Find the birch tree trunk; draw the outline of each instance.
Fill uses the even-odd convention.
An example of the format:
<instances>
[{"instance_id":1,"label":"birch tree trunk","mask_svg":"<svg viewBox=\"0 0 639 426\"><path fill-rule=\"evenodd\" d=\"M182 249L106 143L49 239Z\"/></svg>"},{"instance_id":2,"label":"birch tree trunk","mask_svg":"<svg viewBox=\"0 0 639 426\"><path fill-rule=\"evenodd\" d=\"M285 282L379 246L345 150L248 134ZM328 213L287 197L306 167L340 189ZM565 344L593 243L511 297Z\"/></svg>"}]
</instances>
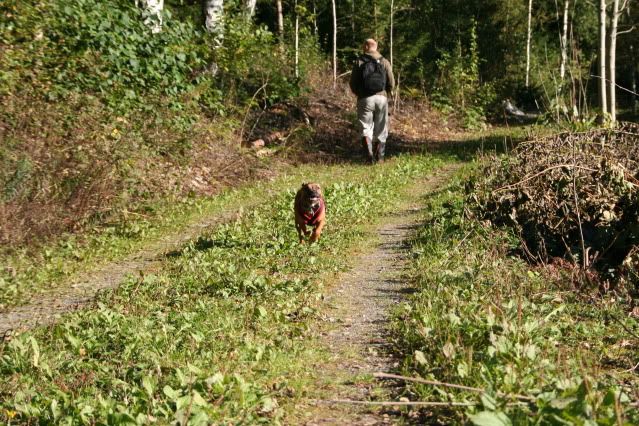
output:
<instances>
[{"instance_id":1,"label":"birch tree trunk","mask_svg":"<svg viewBox=\"0 0 639 426\"><path fill-rule=\"evenodd\" d=\"M567 56L568 58L567 52L568 48L567 44L568 36L568 22L569 8L570 0L565 0L564 9L563 21L563 25L561 37L561 56L560 77L563 82L566 72Z\"/></svg>"},{"instance_id":2,"label":"birch tree trunk","mask_svg":"<svg viewBox=\"0 0 639 426\"><path fill-rule=\"evenodd\" d=\"M278 33L279 38L281 43L285 42L284 41L284 28L283 11L282 0L276 0L277 17Z\"/></svg>"},{"instance_id":3,"label":"birch tree trunk","mask_svg":"<svg viewBox=\"0 0 639 426\"><path fill-rule=\"evenodd\" d=\"M313 3L313 32L315 37L319 36L318 35L318 31L317 16L316 4L314 0Z\"/></svg>"},{"instance_id":4,"label":"birch tree trunk","mask_svg":"<svg viewBox=\"0 0 639 426\"><path fill-rule=\"evenodd\" d=\"M390 58L391 71L393 68L393 40L394 18L394 0L391 0L390 11Z\"/></svg>"},{"instance_id":5,"label":"birch tree trunk","mask_svg":"<svg viewBox=\"0 0 639 426\"><path fill-rule=\"evenodd\" d=\"M294 42L295 46L295 77L299 79L299 12L297 6L297 0L295 0L295 38Z\"/></svg>"},{"instance_id":6,"label":"birch tree trunk","mask_svg":"<svg viewBox=\"0 0 639 426\"><path fill-rule=\"evenodd\" d=\"M533 0L529 0L528 7L528 28L527 33L526 56L526 65L525 86L529 88L530 74L531 38L532 34L532 8Z\"/></svg>"},{"instance_id":7,"label":"birch tree trunk","mask_svg":"<svg viewBox=\"0 0 639 426\"><path fill-rule=\"evenodd\" d=\"M254 16L255 12L256 4L256 0L245 0L244 7L246 15L250 18Z\"/></svg>"},{"instance_id":8,"label":"birch tree trunk","mask_svg":"<svg viewBox=\"0 0 639 426\"><path fill-rule=\"evenodd\" d=\"M144 23L150 28L152 33L156 34L162 32L162 26L163 22L162 13L164 4L164 0L136 0L135 4L139 7L141 5L144 11L145 18Z\"/></svg>"},{"instance_id":9,"label":"birch tree trunk","mask_svg":"<svg viewBox=\"0 0 639 426\"><path fill-rule=\"evenodd\" d=\"M606 0L600 0L599 3L599 74L599 89L600 105L604 119L608 112L607 103L606 75L607 77L606 68L606 20L607 16L606 9Z\"/></svg>"},{"instance_id":10,"label":"birch tree trunk","mask_svg":"<svg viewBox=\"0 0 639 426\"><path fill-rule=\"evenodd\" d=\"M609 80L610 102L610 112L611 120L613 124L616 122L616 53L617 35L618 21L620 16L619 5L619 0L614 0L613 5L611 27L609 52L609 73L610 75Z\"/></svg>"},{"instance_id":11,"label":"birch tree trunk","mask_svg":"<svg viewBox=\"0 0 639 426\"><path fill-rule=\"evenodd\" d=\"M337 76L337 55L336 51L337 51L336 45L337 41L337 28L336 5L336 0L331 0L332 4L333 32L333 49L332 54L333 58L333 88L336 88Z\"/></svg>"},{"instance_id":12,"label":"birch tree trunk","mask_svg":"<svg viewBox=\"0 0 639 426\"><path fill-rule=\"evenodd\" d=\"M208 32L217 34L222 38L224 30L223 17L223 0L202 0L202 7L205 27Z\"/></svg>"}]
</instances>

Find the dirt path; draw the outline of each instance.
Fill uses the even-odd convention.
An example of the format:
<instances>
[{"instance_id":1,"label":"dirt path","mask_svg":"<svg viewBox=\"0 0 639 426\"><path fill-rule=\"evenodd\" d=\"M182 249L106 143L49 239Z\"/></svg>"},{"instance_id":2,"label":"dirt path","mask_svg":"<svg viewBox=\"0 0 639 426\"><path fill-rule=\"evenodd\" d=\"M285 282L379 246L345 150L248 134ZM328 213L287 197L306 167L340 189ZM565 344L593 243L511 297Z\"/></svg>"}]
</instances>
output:
<instances>
[{"instance_id":1,"label":"dirt path","mask_svg":"<svg viewBox=\"0 0 639 426\"><path fill-rule=\"evenodd\" d=\"M143 250L136 252L122 260L110 262L91 271L82 273L68 284L55 286L50 291L36 295L31 302L25 305L11 308L4 312L0 312L0 339L4 336L17 333L35 326L53 323L64 313L80 309L92 303L98 291L117 287L128 275L138 275L142 272L149 272L161 266L167 253L178 249L185 244L201 235L205 229L236 219L239 213L234 211L224 211L218 214L188 225L178 231L168 235L149 245Z\"/></svg>"},{"instance_id":2,"label":"dirt path","mask_svg":"<svg viewBox=\"0 0 639 426\"><path fill-rule=\"evenodd\" d=\"M409 421L409 416L403 415L396 410L371 405L357 405L343 401L388 401L396 398L387 383L378 383L371 375L376 372L389 372L397 369L398 363L390 352L389 319L390 311L412 292L411 285L401 278L407 261L405 248L407 239L418 225L421 197L438 189L448 181L458 167L450 166L435 172L434 176L416 185L412 194L411 203L395 215L378 230L380 242L373 250L362 254L356 259L354 268L346 273L327 298L328 311L326 320L332 325L322 335L323 344L330 350L331 358L329 365L317 366L324 374L319 397L299 408L300 419L293 422L309 426L318 425L374 425L401 424Z\"/></svg>"}]
</instances>

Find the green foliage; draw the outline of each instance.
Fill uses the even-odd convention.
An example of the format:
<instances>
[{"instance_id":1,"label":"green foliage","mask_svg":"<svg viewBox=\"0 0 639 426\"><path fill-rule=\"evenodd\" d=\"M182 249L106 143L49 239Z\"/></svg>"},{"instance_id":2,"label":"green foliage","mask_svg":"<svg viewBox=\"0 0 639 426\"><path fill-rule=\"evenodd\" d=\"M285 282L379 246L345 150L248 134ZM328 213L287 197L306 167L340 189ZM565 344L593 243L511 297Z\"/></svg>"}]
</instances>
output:
<instances>
[{"instance_id":1,"label":"green foliage","mask_svg":"<svg viewBox=\"0 0 639 426\"><path fill-rule=\"evenodd\" d=\"M330 220L319 244L299 246L293 225L291 207L301 177L295 176L284 182L288 188L265 196L259 206L247 210L235 221L217 227L169 258L162 269L151 275L129 278L116 290L101 294L96 308L65 316L57 325L19 335L0 347L0 417L7 422L140 424L177 421L190 424L279 422L292 395L303 395L305 382L319 359L312 340L317 305L322 299L323 284L348 264L349 252L369 236L364 229L402 201L402 190L413 185L415 179L441 163L431 157L403 157L374 169L331 167L311 177L323 184ZM268 188L260 187L246 193L269 194Z\"/></svg>"},{"instance_id":2,"label":"green foliage","mask_svg":"<svg viewBox=\"0 0 639 426\"><path fill-rule=\"evenodd\" d=\"M459 40L453 53L443 52L437 63L439 76L433 97L434 106L446 112L453 112L458 109L465 127L471 129L478 129L484 124L486 117L486 109L494 100L494 93L491 85L481 83L479 73L480 59L478 53L476 26L474 25L470 31L470 42L468 49L464 49Z\"/></svg>"},{"instance_id":3,"label":"green foliage","mask_svg":"<svg viewBox=\"0 0 639 426\"><path fill-rule=\"evenodd\" d=\"M110 105L121 108L135 102L140 95L154 94L174 97L192 89L196 81L188 77L194 69L204 66L207 53L204 35L191 23L173 20L169 11L162 34L151 35L143 20L142 11L129 1L110 2L51 0L46 2L20 3L12 1L4 5L5 10L11 10L11 16L0 29L0 40L9 46L6 52L11 72L18 75L18 82L31 75L36 77L33 86L51 100L68 96L69 92L103 94ZM5 84L1 92L15 92L17 87Z\"/></svg>"},{"instance_id":4,"label":"green foliage","mask_svg":"<svg viewBox=\"0 0 639 426\"><path fill-rule=\"evenodd\" d=\"M216 37L203 31L199 2L166 1L162 33L151 34L142 11L132 0L99 1L95 0L7 0L0 3L0 124L4 137L0 153L0 245L21 249L24 243L38 243L71 230L76 231L106 220L115 220L122 211L135 210L162 196L182 197L191 189L185 172L200 168L211 171L222 158L238 156L236 146L227 143L238 124L237 112L243 113L259 87L267 84L254 100L261 106L298 96L306 86L308 64L320 62L315 39L303 28L301 78L295 78L291 58L277 49L272 33L250 20L231 3L225 10L225 38L222 47ZM158 179L157 173L170 177Z\"/></svg>"},{"instance_id":5,"label":"green foliage","mask_svg":"<svg viewBox=\"0 0 639 426\"><path fill-rule=\"evenodd\" d=\"M199 6L166 6L162 33L152 35L144 20L143 11L131 1L101 2L93 0L48 0L44 2L8 0L0 7L0 11L5 17L0 24L0 42L3 46L2 73L0 77L0 94L16 94L26 84L51 101L67 98L70 93L94 94L119 111L143 107L153 98L162 97L170 99L173 106L181 110L184 102L199 102L201 106L218 113L236 102L243 102L268 79L271 87L268 101L272 102L298 94L298 83L291 78L292 66L282 68L282 56L277 54L272 35L267 29L255 26L240 13L229 7L225 21L225 38L221 48L215 37L204 32L199 19L183 11Z\"/></svg>"},{"instance_id":6,"label":"green foliage","mask_svg":"<svg viewBox=\"0 0 639 426\"><path fill-rule=\"evenodd\" d=\"M463 185L460 181L429 201L426 223L412 243L413 262L411 274L418 292L398 310L395 322L399 350L405 354L403 366L404 373L484 389L482 393L459 391L443 387L411 385L409 391L424 400L461 401L475 402L478 406L465 412L440 412L440 420L449 416L445 423L462 423L467 419L477 425L543 424L635 424L639 419L639 411L630 404L638 378L626 368L635 364L633 349L626 344L629 335L619 324L606 321L608 317L626 318L617 299L586 299L567 286L568 276L558 271L530 270L526 264L507 255L516 245L516 236L495 231L478 222L463 219ZM624 319L625 327L633 328L631 319ZM515 397L521 394L531 400Z\"/></svg>"}]
</instances>

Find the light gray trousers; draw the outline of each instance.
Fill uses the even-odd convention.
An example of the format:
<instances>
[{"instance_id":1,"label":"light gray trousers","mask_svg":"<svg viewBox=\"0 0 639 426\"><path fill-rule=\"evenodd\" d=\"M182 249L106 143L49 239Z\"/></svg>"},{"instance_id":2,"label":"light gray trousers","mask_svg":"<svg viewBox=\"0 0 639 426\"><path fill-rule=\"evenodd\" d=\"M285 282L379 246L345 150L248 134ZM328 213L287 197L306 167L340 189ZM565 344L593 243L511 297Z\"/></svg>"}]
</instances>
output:
<instances>
[{"instance_id":1,"label":"light gray trousers","mask_svg":"<svg viewBox=\"0 0 639 426\"><path fill-rule=\"evenodd\" d=\"M386 96L380 95L374 95L366 98L358 99L357 106L358 119L362 130L362 135L372 141L377 140L381 143L385 143L388 135L388 101Z\"/></svg>"}]
</instances>

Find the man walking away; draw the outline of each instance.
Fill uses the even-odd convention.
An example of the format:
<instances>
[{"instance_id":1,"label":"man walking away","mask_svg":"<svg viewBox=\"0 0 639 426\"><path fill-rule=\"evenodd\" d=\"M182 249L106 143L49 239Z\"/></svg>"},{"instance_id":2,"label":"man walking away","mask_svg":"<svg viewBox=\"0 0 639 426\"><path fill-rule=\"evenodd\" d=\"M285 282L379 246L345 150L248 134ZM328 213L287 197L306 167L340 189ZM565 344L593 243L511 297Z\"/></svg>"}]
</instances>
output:
<instances>
[{"instance_id":1,"label":"man walking away","mask_svg":"<svg viewBox=\"0 0 639 426\"><path fill-rule=\"evenodd\" d=\"M363 48L364 53L357 60L354 65L350 81L350 89L358 97L357 106L358 119L362 129L362 144L370 162L383 162L384 158L386 140L388 135L388 103L387 94L390 95L394 89L395 83L390 63L377 52L377 42L372 39L366 39ZM374 151L372 145L376 143Z\"/></svg>"}]
</instances>

